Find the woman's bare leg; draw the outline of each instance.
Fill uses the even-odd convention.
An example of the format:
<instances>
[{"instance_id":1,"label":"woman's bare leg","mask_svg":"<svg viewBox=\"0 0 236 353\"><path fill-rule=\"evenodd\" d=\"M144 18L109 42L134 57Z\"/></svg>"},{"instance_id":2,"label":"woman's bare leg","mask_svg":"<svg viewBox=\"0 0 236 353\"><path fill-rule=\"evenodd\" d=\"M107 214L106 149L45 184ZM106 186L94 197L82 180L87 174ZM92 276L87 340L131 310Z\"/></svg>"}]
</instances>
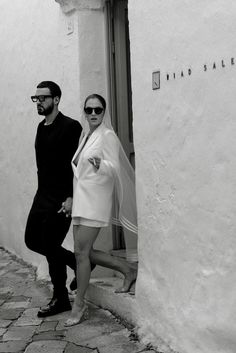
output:
<instances>
[{"instance_id":1,"label":"woman's bare leg","mask_svg":"<svg viewBox=\"0 0 236 353\"><path fill-rule=\"evenodd\" d=\"M77 279L77 290L76 301L78 305L83 305L85 293L87 289L89 282L91 273L90 258L90 252L100 230L100 228L89 227L81 225L77 226L74 226L73 230L74 236L74 250L76 259L77 267L76 275Z\"/></svg>"},{"instance_id":2,"label":"woman's bare leg","mask_svg":"<svg viewBox=\"0 0 236 353\"><path fill-rule=\"evenodd\" d=\"M85 310L84 298L89 282L91 273L90 258L90 252L94 242L95 241L100 230L100 228L89 227L81 225L73 225L74 245L74 250L76 259L76 263L77 293L74 302L72 310L70 319L68 319L65 325L70 326L77 324L80 320Z\"/></svg>"},{"instance_id":3,"label":"woman's bare leg","mask_svg":"<svg viewBox=\"0 0 236 353\"><path fill-rule=\"evenodd\" d=\"M123 259L98 250L92 249L91 248L90 257L91 261L96 264L105 267L113 269L120 272L124 275L124 279L123 286L119 289L116 290L117 293L128 292L132 284L136 279L137 275L137 266L134 264L127 263L127 261Z\"/></svg>"}]
</instances>

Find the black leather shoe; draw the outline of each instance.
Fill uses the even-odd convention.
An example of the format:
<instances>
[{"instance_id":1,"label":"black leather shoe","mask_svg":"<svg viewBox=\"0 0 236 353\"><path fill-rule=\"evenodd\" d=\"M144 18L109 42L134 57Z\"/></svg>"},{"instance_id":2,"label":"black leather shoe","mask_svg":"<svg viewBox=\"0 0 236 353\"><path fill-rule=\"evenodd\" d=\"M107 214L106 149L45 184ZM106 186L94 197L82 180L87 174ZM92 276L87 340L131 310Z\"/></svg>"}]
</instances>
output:
<instances>
[{"instance_id":1,"label":"black leather shoe","mask_svg":"<svg viewBox=\"0 0 236 353\"><path fill-rule=\"evenodd\" d=\"M39 317L45 317L55 315L62 312L66 311L71 310L71 305L69 299L70 298L63 299L53 298L45 307L41 307L37 315Z\"/></svg>"},{"instance_id":2,"label":"black leather shoe","mask_svg":"<svg viewBox=\"0 0 236 353\"><path fill-rule=\"evenodd\" d=\"M74 277L71 282L69 286L71 291L73 291L77 289L77 282L76 277ZM96 264L91 263L91 271L93 271L93 270L96 266Z\"/></svg>"}]
</instances>

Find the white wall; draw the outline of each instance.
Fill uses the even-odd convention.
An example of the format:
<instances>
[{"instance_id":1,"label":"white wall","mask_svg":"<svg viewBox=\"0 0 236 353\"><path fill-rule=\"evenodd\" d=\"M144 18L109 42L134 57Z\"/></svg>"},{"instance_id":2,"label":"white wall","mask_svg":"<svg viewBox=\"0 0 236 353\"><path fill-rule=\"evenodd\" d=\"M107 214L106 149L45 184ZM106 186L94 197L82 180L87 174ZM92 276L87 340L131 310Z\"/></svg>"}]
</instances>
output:
<instances>
[{"instance_id":1,"label":"white wall","mask_svg":"<svg viewBox=\"0 0 236 353\"><path fill-rule=\"evenodd\" d=\"M231 58L236 56L236 3L231 0L190 1L129 0L129 9L132 73L132 83L136 164L138 186L139 236L139 276L136 288L137 299L140 310L139 332L143 338L167 352L171 349L184 353L236 353L236 199L235 195L236 183L236 150L235 146L236 124L236 65L231 65ZM152 91L152 71L161 70L161 89ZM176 72L176 79L166 79L166 75ZM193 74L186 73L190 67ZM212 69L215 61L217 69Z\"/></svg>"},{"instance_id":2,"label":"white wall","mask_svg":"<svg viewBox=\"0 0 236 353\"><path fill-rule=\"evenodd\" d=\"M84 74L84 62L89 53L79 49L81 41L86 39L81 31L81 23L85 16L82 10L64 13L58 3L53 0L0 0L0 55L1 59L0 74L1 78L0 83L1 128L0 133L0 193L1 197L0 212L0 245L14 252L22 258L38 267L39 277L47 277L47 267L43 257L34 253L27 249L24 243L24 231L27 217L37 185L34 149L34 142L37 125L41 119L37 114L35 105L30 101L30 96L35 93L36 85L43 80L52 80L58 83L62 90L62 97L59 110L73 118L80 120L83 100L87 93L99 88L101 92L105 91L104 32L104 21L100 21L95 27L96 41L100 41L100 51L94 46L95 56L90 61L91 65L96 62L95 69L92 65L90 72L86 69L88 83L80 87L80 76ZM109 232L101 240L102 246L111 247L111 240ZM66 242L66 247L73 248L71 231ZM91 16L101 17L100 11L91 11ZM94 25L87 16L90 12L86 10L87 24Z\"/></svg>"},{"instance_id":3,"label":"white wall","mask_svg":"<svg viewBox=\"0 0 236 353\"><path fill-rule=\"evenodd\" d=\"M34 94L37 83L43 80L53 80L61 86L63 93L60 107L63 112L76 118L78 105L76 99L72 100L71 91L75 99L78 95L78 58L72 54L73 45L76 46L76 33L67 36L67 19L61 14L60 7L54 1L48 0L41 1L37 0L16 0L12 1L2 0L0 6L0 29L1 33L0 44L1 65L0 70L1 78L0 85L1 93L0 97L1 115L1 162L0 170L1 216L0 223L1 245L15 252L26 260L42 268L42 275L47 270L42 257L38 256L27 249L24 244L24 230L27 216L37 185L34 152L34 142L37 125L41 119L37 114L35 105L31 103L30 96ZM66 71L67 66L72 68Z\"/></svg>"}]
</instances>

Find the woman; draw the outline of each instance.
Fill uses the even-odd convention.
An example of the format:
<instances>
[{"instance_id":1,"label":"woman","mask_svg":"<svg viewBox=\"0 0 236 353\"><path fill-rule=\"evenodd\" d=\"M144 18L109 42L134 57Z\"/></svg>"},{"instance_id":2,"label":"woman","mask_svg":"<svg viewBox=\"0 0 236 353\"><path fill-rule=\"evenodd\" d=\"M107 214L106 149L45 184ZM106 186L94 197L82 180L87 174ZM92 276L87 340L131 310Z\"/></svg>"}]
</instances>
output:
<instances>
[{"instance_id":1,"label":"woman","mask_svg":"<svg viewBox=\"0 0 236 353\"><path fill-rule=\"evenodd\" d=\"M127 159L119 141L111 125L110 120L106 111L106 103L103 97L94 93L86 98L84 106L85 117L88 124L89 130L85 135L72 160L72 166L74 174L73 204L72 211L74 246L77 265L76 278L77 276L77 293L72 310L71 317L66 321L65 326L72 326L78 324L82 319L87 317L88 309L84 301L85 292L88 286L91 272L90 262L120 271L124 276L124 280L123 287L115 292L127 292L136 279L137 271L135 266L128 263L124 260L94 249L93 245L101 228L108 226L112 217L115 224L123 224L128 231L132 233L137 233L136 220L136 213L134 179L134 172ZM134 204L129 204L132 199ZM124 199L128 196L128 200Z\"/></svg>"}]
</instances>

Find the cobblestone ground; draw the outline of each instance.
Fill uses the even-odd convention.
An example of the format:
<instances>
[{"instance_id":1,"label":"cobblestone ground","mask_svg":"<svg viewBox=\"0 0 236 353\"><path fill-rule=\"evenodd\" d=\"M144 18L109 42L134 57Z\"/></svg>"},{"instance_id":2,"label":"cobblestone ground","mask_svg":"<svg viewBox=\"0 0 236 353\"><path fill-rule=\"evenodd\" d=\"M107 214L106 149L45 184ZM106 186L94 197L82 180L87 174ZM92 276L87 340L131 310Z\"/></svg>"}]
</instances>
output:
<instances>
[{"instance_id":1,"label":"cobblestone ground","mask_svg":"<svg viewBox=\"0 0 236 353\"><path fill-rule=\"evenodd\" d=\"M70 313L67 312L42 319L37 318L37 313L40 306L44 305L50 300L51 296L49 287L45 283L35 280L35 271L13 255L0 248L0 352L35 353L135 353L150 351L136 340L132 338L131 332L117 320L109 312L92 305L89 306L90 318L76 326L69 328L64 327L64 323Z\"/></svg>"}]
</instances>

